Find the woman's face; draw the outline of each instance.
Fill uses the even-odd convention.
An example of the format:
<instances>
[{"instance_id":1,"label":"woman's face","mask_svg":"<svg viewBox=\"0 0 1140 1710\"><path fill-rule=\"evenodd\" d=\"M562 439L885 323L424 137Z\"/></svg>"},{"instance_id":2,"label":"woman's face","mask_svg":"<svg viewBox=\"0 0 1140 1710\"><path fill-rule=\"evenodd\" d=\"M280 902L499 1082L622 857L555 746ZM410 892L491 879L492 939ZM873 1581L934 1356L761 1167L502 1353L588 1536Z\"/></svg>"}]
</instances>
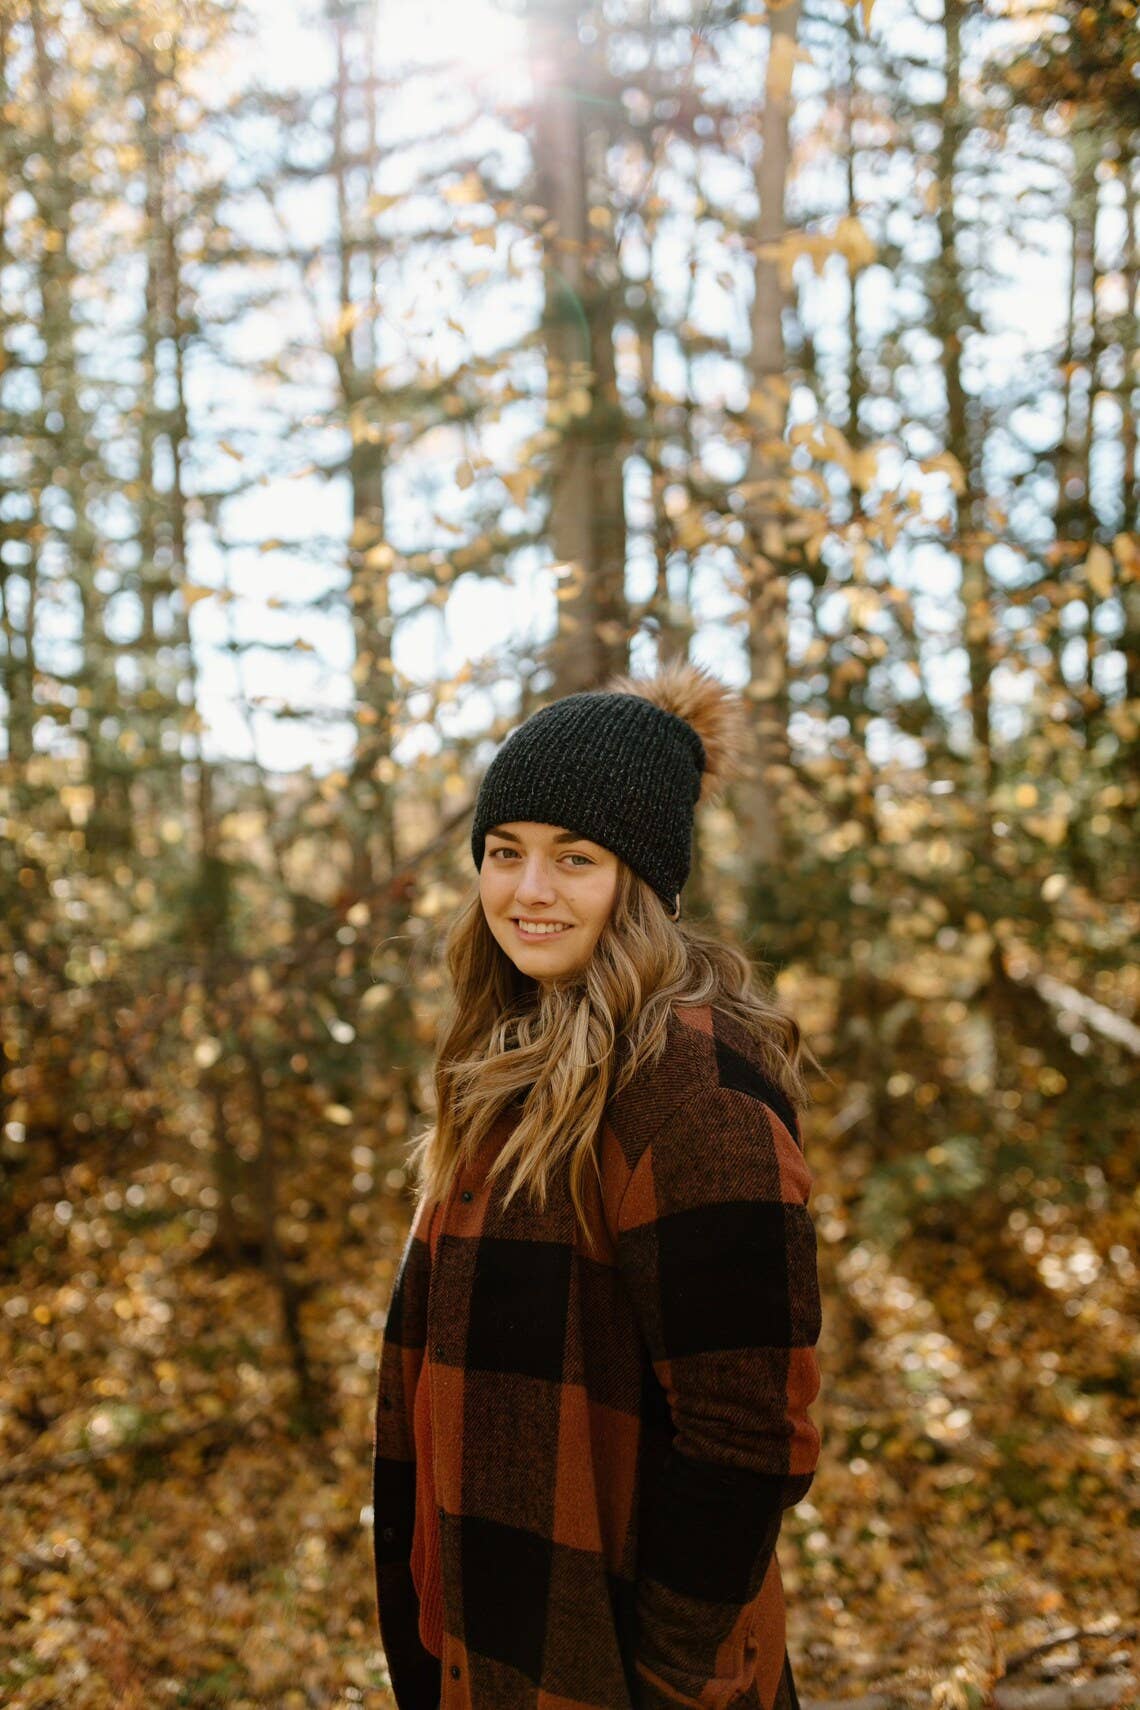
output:
<instances>
[{"instance_id":1,"label":"woman's face","mask_svg":"<svg viewBox=\"0 0 1140 1710\"><path fill-rule=\"evenodd\" d=\"M602 846L561 827L535 822L510 822L488 830L479 876L480 898L491 932L516 967L540 982L574 974L584 967L611 911L616 893L619 865L617 856Z\"/></svg>"}]
</instances>

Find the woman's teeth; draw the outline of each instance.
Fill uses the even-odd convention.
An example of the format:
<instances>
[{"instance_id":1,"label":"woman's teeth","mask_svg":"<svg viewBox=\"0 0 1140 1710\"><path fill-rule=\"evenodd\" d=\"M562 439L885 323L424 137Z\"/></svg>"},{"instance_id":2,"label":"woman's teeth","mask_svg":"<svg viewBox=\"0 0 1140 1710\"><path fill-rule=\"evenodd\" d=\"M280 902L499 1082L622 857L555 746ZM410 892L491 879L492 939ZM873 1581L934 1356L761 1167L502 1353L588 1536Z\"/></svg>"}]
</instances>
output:
<instances>
[{"instance_id":1,"label":"woman's teeth","mask_svg":"<svg viewBox=\"0 0 1140 1710\"><path fill-rule=\"evenodd\" d=\"M564 925L554 925L546 923L535 926L516 919L515 924L523 935L529 937L542 937L553 936L570 929Z\"/></svg>"}]
</instances>

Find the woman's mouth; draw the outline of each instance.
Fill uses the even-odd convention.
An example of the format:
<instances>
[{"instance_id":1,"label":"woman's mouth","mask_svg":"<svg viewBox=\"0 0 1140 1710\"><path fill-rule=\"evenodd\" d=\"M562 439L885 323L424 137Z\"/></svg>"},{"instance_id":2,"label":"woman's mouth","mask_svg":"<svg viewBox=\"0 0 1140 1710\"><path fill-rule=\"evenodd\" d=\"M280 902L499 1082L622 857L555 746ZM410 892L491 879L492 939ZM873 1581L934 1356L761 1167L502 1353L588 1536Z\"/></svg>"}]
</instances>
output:
<instances>
[{"instance_id":1,"label":"woman's mouth","mask_svg":"<svg viewBox=\"0 0 1140 1710\"><path fill-rule=\"evenodd\" d=\"M513 922L520 937L528 942L539 942L560 937L573 928L564 923L530 923L515 917Z\"/></svg>"}]
</instances>

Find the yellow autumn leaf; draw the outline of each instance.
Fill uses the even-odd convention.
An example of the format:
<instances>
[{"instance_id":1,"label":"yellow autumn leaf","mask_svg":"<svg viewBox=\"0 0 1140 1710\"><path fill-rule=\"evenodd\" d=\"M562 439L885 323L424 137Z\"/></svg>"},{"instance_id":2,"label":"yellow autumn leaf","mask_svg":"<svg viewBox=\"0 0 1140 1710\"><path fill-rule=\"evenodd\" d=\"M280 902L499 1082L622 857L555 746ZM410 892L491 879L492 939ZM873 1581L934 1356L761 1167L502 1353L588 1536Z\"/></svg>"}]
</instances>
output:
<instances>
[{"instance_id":1,"label":"yellow autumn leaf","mask_svg":"<svg viewBox=\"0 0 1140 1710\"><path fill-rule=\"evenodd\" d=\"M857 486L864 490L874 485L878 476L878 447L866 447L853 454L851 469L852 478Z\"/></svg>"},{"instance_id":2,"label":"yellow autumn leaf","mask_svg":"<svg viewBox=\"0 0 1140 1710\"><path fill-rule=\"evenodd\" d=\"M64 785L60 790L59 795L61 804L68 813L73 824L84 825L94 804L94 791L87 785Z\"/></svg>"},{"instance_id":3,"label":"yellow autumn leaf","mask_svg":"<svg viewBox=\"0 0 1140 1710\"><path fill-rule=\"evenodd\" d=\"M878 589L868 586L849 586L846 590L850 624L853 629L861 629L868 628L881 611L881 601Z\"/></svg>"},{"instance_id":4,"label":"yellow autumn leaf","mask_svg":"<svg viewBox=\"0 0 1140 1710\"><path fill-rule=\"evenodd\" d=\"M838 221L835 233L835 246L848 262L851 272L855 273L873 263L877 255L876 247L859 218L849 214Z\"/></svg>"},{"instance_id":5,"label":"yellow autumn leaf","mask_svg":"<svg viewBox=\"0 0 1140 1710\"><path fill-rule=\"evenodd\" d=\"M514 471L498 473L498 478L510 493L516 504L523 505L539 478L539 472L531 467Z\"/></svg>"},{"instance_id":6,"label":"yellow autumn leaf","mask_svg":"<svg viewBox=\"0 0 1140 1710\"><path fill-rule=\"evenodd\" d=\"M812 451L817 456L833 460L846 470L850 470L852 458L851 448L841 430L831 423L818 419L813 423Z\"/></svg>"},{"instance_id":7,"label":"yellow autumn leaf","mask_svg":"<svg viewBox=\"0 0 1140 1710\"><path fill-rule=\"evenodd\" d=\"M1068 830L1068 819L1061 813L1044 813L1027 816L1023 823L1028 832L1052 848L1058 848L1065 840Z\"/></svg>"},{"instance_id":8,"label":"yellow autumn leaf","mask_svg":"<svg viewBox=\"0 0 1140 1710\"><path fill-rule=\"evenodd\" d=\"M959 461L950 451L944 451L931 458L921 460L919 465L924 471L946 473L949 477L953 491L958 495L965 490L965 478Z\"/></svg>"},{"instance_id":9,"label":"yellow autumn leaf","mask_svg":"<svg viewBox=\"0 0 1140 1710\"><path fill-rule=\"evenodd\" d=\"M349 303L342 307L333 326L333 341L338 342L344 339L347 334L353 330L360 320L362 313L361 305Z\"/></svg>"},{"instance_id":10,"label":"yellow autumn leaf","mask_svg":"<svg viewBox=\"0 0 1140 1710\"><path fill-rule=\"evenodd\" d=\"M1114 538L1113 549L1119 564L1126 574L1124 579L1129 580L1135 579L1140 569L1140 540L1137 536L1119 532Z\"/></svg>"},{"instance_id":11,"label":"yellow autumn leaf","mask_svg":"<svg viewBox=\"0 0 1140 1710\"><path fill-rule=\"evenodd\" d=\"M1094 543L1090 548L1084 564L1085 579L1094 594L1101 599L1109 599L1113 592L1113 558L1107 549L1099 543Z\"/></svg>"},{"instance_id":12,"label":"yellow autumn leaf","mask_svg":"<svg viewBox=\"0 0 1140 1710\"><path fill-rule=\"evenodd\" d=\"M456 184L445 187L442 193L446 201L453 205L469 205L478 203L484 199L484 190L482 182L478 174L473 171L466 174L463 179Z\"/></svg>"}]
</instances>

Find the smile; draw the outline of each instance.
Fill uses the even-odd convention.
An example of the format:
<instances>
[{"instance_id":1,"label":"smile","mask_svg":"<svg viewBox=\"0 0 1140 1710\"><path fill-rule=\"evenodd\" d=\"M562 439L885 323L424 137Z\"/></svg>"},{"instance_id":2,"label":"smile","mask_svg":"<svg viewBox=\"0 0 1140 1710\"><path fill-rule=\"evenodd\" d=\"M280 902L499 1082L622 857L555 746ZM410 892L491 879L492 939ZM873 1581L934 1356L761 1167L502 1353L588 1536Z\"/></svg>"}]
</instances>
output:
<instances>
[{"instance_id":1,"label":"smile","mask_svg":"<svg viewBox=\"0 0 1140 1710\"><path fill-rule=\"evenodd\" d=\"M561 923L527 923L520 919L515 919L514 924L521 937L529 940L556 937L571 929L569 925Z\"/></svg>"}]
</instances>

